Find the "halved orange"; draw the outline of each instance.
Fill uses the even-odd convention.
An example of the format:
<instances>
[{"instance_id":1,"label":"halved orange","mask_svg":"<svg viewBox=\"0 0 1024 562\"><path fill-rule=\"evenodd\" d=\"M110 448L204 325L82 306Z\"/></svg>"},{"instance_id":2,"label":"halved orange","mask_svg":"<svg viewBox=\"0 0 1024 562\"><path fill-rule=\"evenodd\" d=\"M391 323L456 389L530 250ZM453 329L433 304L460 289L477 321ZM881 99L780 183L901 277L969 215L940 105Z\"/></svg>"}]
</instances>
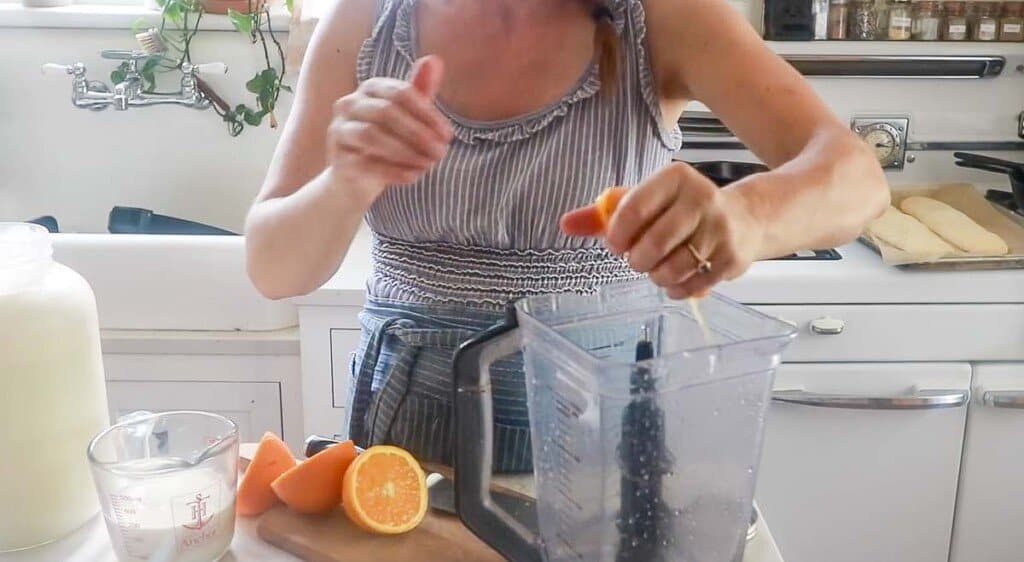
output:
<instances>
[{"instance_id":1,"label":"halved orange","mask_svg":"<svg viewBox=\"0 0 1024 562\"><path fill-rule=\"evenodd\" d=\"M414 530L422 521L428 508L428 494L424 473L419 464L410 453L397 447L381 445L369 448L354 460L344 475L342 490L343 508L351 521L368 532L383 534L399 534Z\"/></svg>"},{"instance_id":2,"label":"halved orange","mask_svg":"<svg viewBox=\"0 0 1024 562\"><path fill-rule=\"evenodd\" d=\"M616 186L607 188L595 201L595 205L598 215L606 229L617 207L628 191L625 187Z\"/></svg>"}]
</instances>

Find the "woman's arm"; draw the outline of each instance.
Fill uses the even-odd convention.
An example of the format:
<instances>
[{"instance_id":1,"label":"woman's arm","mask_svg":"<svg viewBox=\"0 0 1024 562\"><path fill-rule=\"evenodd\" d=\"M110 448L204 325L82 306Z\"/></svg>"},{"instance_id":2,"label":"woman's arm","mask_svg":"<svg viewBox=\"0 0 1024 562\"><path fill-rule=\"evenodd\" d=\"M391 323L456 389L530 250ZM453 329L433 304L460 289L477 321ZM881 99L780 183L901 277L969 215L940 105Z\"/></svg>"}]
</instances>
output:
<instances>
[{"instance_id":1,"label":"woman's arm","mask_svg":"<svg viewBox=\"0 0 1024 562\"><path fill-rule=\"evenodd\" d=\"M669 104L680 108L680 101L694 99L705 103L772 171L735 184L730 190L740 192L759 221L767 225L757 258L775 257L798 249L832 247L849 241L859 234L867 222L881 214L888 200L887 182L874 156L865 144L842 124L795 69L771 51L741 15L722 0L646 0L649 44L660 93Z\"/></svg>"},{"instance_id":2,"label":"woman's arm","mask_svg":"<svg viewBox=\"0 0 1024 562\"><path fill-rule=\"evenodd\" d=\"M701 100L773 170L746 178L722 190L686 164L678 163L667 166L627 192L612 217L605 233L583 211L572 212L563 217L562 228L571 235L604 235L610 250L626 257L635 270L643 272L675 298L704 294L720 281L739 277L755 260L784 255L800 249L832 247L852 240L871 219L882 213L889 198L885 177L869 148L841 124L798 73L768 48L739 14L722 0L646 0L649 49L664 116L675 121L688 99Z\"/></svg>"},{"instance_id":3,"label":"woman's arm","mask_svg":"<svg viewBox=\"0 0 1024 562\"><path fill-rule=\"evenodd\" d=\"M440 61L426 60L417 65L410 82L377 77L356 85L357 53L373 26L378 0L339 0L317 27L309 47L297 87L295 101L261 191L251 209L246 224L247 265L250 277L259 291L271 299L309 293L328 279L339 267L368 208L387 185L411 183L444 156L451 128L431 103L442 73Z\"/></svg>"},{"instance_id":4,"label":"woman's arm","mask_svg":"<svg viewBox=\"0 0 1024 562\"><path fill-rule=\"evenodd\" d=\"M245 231L249 275L257 289L269 298L281 298L311 291L332 275L342 260L360 223L368 203L347 196L343 187L335 185L327 166L326 134L333 117L332 103L356 88L356 57L362 41L370 34L375 8L374 0L340 0L330 15L321 20L310 42L297 85L295 99L262 188L248 216Z\"/></svg>"}]
</instances>

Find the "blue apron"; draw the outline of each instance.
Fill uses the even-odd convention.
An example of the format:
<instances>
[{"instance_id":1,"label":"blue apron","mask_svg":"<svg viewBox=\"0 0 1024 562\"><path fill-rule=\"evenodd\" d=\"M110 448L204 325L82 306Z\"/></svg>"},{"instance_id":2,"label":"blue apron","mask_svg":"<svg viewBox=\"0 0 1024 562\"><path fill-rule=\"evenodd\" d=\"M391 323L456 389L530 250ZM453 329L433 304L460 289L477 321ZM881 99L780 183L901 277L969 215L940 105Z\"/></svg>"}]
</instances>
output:
<instances>
[{"instance_id":1,"label":"blue apron","mask_svg":"<svg viewBox=\"0 0 1024 562\"><path fill-rule=\"evenodd\" d=\"M370 298L360 317L362 336L360 348L353 356L351 367L349 436L362 447L383 444L397 445L409 451L420 461L453 465L453 355L460 345L476 333L502 320L503 311L471 307L410 303ZM532 455L522 355L516 354L495 362L491 369L494 410L494 472L532 472Z\"/></svg>"}]
</instances>

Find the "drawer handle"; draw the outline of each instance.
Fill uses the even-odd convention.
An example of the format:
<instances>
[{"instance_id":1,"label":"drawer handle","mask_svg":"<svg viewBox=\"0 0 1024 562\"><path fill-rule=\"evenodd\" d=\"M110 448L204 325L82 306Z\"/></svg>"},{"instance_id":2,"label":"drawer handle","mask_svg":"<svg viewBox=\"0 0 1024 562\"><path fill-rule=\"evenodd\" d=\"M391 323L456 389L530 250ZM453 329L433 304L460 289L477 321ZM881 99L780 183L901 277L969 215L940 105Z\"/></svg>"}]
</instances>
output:
<instances>
[{"instance_id":1,"label":"drawer handle","mask_svg":"<svg viewBox=\"0 0 1024 562\"><path fill-rule=\"evenodd\" d=\"M998 408L1015 409L1024 409L1024 391L985 391L982 395L982 403L986 406Z\"/></svg>"},{"instance_id":2,"label":"drawer handle","mask_svg":"<svg viewBox=\"0 0 1024 562\"><path fill-rule=\"evenodd\" d=\"M819 335L837 335L842 334L845 328L845 324L844 320L827 317L822 317L811 321L809 325L812 333Z\"/></svg>"},{"instance_id":3,"label":"drawer handle","mask_svg":"<svg viewBox=\"0 0 1024 562\"><path fill-rule=\"evenodd\" d=\"M969 390L923 390L910 395L900 396L862 396L834 394L813 393L801 390L786 390L773 393L773 401L824 408L883 410L920 410L957 407L965 405L969 399Z\"/></svg>"}]
</instances>

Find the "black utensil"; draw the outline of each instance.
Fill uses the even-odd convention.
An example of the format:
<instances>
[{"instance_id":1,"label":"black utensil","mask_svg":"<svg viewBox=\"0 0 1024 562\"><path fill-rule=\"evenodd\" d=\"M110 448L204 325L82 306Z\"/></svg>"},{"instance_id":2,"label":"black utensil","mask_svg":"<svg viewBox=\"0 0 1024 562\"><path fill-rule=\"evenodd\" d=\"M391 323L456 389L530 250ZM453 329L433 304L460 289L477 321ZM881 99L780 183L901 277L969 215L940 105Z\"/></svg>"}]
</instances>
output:
<instances>
[{"instance_id":1,"label":"black utensil","mask_svg":"<svg viewBox=\"0 0 1024 562\"><path fill-rule=\"evenodd\" d=\"M51 233L59 233L59 226L57 220L52 216L46 215L48 216L42 216L28 221L26 222L42 226L47 229Z\"/></svg>"},{"instance_id":2,"label":"black utensil","mask_svg":"<svg viewBox=\"0 0 1024 562\"><path fill-rule=\"evenodd\" d=\"M955 152L953 156L959 159L954 163L960 167L982 170L1007 175L1011 184L1013 207L1000 201L1005 201L1005 196L987 194L986 198L1020 214L1024 214L1024 164L982 155L960 152ZM996 190L996 194L1001 193Z\"/></svg>"},{"instance_id":3,"label":"black utensil","mask_svg":"<svg viewBox=\"0 0 1024 562\"><path fill-rule=\"evenodd\" d=\"M746 162L724 161L705 161L688 163L699 172L720 187L723 187L751 175L768 171L768 167L762 164Z\"/></svg>"},{"instance_id":4,"label":"black utensil","mask_svg":"<svg viewBox=\"0 0 1024 562\"><path fill-rule=\"evenodd\" d=\"M237 236L237 234L226 230L196 222L155 213L151 210L133 207L114 206L109 214L108 223L108 231L112 234L149 234L172 235L214 235Z\"/></svg>"},{"instance_id":5,"label":"black utensil","mask_svg":"<svg viewBox=\"0 0 1024 562\"><path fill-rule=\"evenodd\" d=\"M667 549L673 546L671 510L662 499L662 479L672 471L673 461L665 445L665 415L658 403L653 374L648 367L638 363L655 357L654 348L644 325L636 348L635 357L638 364L631 374L630 387L631 402L623 410L621 439L618 449L621 474L621 490L620 509L617 525L620 537L616 562L669 562Z\"/></svg>"},{"instance_id":6,"label":"black utensil","mask_svg":"<svg viewBox=\"0 0 1024 562\"><path fill-rule=\"evenodd\" d=\"M963 152L953 152L954 158L960 161L1001 168L1004 172L1014 169L1020 169L1024 170L1024 163L1016 162L989 156L978 154ZM973 166L963 166L966 167L975 167Z\"/></svg>"}]
</instances>

